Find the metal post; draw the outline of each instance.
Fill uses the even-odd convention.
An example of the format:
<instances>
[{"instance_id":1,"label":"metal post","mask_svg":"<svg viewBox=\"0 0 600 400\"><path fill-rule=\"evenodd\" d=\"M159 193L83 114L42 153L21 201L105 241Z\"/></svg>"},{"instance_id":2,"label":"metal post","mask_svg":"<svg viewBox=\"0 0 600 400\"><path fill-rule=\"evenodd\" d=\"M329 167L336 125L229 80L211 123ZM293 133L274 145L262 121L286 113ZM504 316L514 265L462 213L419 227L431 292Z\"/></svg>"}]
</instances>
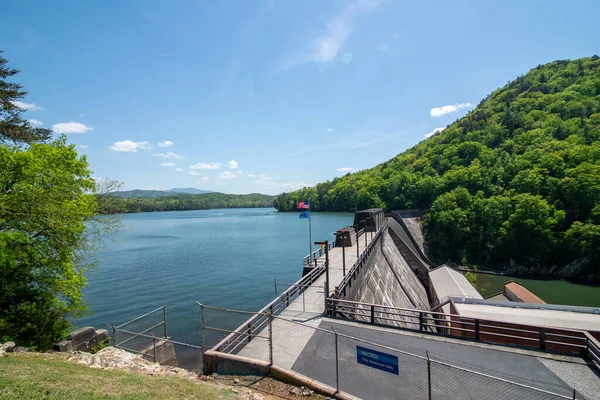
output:
<instances>
[{"instance_id":1,"label":"metal post","mask_svg":"<svg viewBox=\"0 0 600 400\"><path fill-rule=\"evenodd\" d=\"M576 400L576 389L573 389L573 394L572 399L575 400Z\"/></svg>"},{"instance_id":2,"label":"metal post","mask_svg":"<svg viewBox=\"0 0 600 400\"><path fill-rule=\"evenodd\" d=\"M365 241L365 251L368 245L367 230L367 223L366 221L368 220L365 220L365 222L364 233L363 233Z\"/></svg>"},{"instance_id":3,"label":"metal post","mask_svg":"<svg viewBox=\"0 0 600 400\"><path fill-rule=\"evenodd\" d=\"M336 331L334 329L335 341L335 361L336 381L336 393L339 393L340 389L339 388L339 360L338 339L338 335Z\"/></svg>"},{"instance_id":4,"label":"metal post","mask_svg":"<svg viewBox=\"0 0 600 400\"><path fill-rule=\"evenodd\" d=\"M359 224L355 225L356 239L356 245L357 261L359 257L359 234L358 236L359 228L358 230Z\"/></svg>"},{"instance_id":5,"label":"metal post","mask_svg":"<svg viewBox=\"0 0 600 400\"><path fill-rule=\"evenodd\" d=\"M426 352L427 359L428 379L428 395L429 400L433 399L432 398L432 390L431 371L431 365L430 358L428 352Z\"/></svg>"},{"instance_id":6,"label":"metal post","mask_svg":"<svg viewBox=\"0 0 600 400\"><path fill-rule=\"evenodd\" d=\"M539 331L539 335L540 349L544 349L546 348L545 337L545 329L540 327Z\"/></svg>"},{"instance_id":7,"label":"metal post","mask_svg":"<svg viewBox=\"0 0 600 400\"><path fill-rule=\"evenodd\" d=\"M163 307L163 311L164 329L164 338L166 339L168 338L167 325L167 318L166 305L164 305Z\"/></svg>"},{"instance_id":8,"label":"metal post","mask_svg":"<svg viewBox=\"0 0 600 400\"><path fill-rule=\"evenodd\" d=\"M421 332L424 330L424 316L423 312L419 312L419 328Z\"/></svg>"},{"instance_id":9,"label":"metal post","mask_svg":"<svg viewBox=\"0 0 600 400\"><path fill-rule=\"evenodd\" d=\"M273 365L273 337L272 328L273 316L272 312L269 312L269 331L268 329L269 337L269 360L271 365Z\"/></svg>"},{"instance_id":10,"label":"metal post","mask_svg":"<svg viewBox=\"0 0 600 400\"><path fill-rule=\"evenodd\" d=\"M275 294L277 294L277 287L276 278L274 278L274 286ZM310 256L309 254L309 259L308 266L310 266Z\"/></svg>"},{"instance_id":11,"label":"metal post","mask_svg":"<svg viewBox=\"0 0 600 400\"><path fill-rule=\"evenodd\" d=\"M370 317L371 324L374 324L375 322L375 306L371 304Z\"/></svg>"},{"instance_id":12,"label":"metal post","mask_svg":"<svg viewBox=\"0 0 600 400\"><path fill-rule=\"evenodd\" d=\"M480 321L481 320L477 319L475 321L475 334L476 340L480 340Z\"/></svg>"},{"instance_id":13,"label":"metal post","mask_svg":"<svg viewBox=\"0 0 600 400\"><path fill-rule=\"evenodd\" d=\"M311 256L312 250L312 235L311 218L311 214L310 207L311 199L309 198L308 216L309 234L309 257ZM316 260L315 262L315 267L316 265Z\"/></svg>"},{"instance_id":14,"label":"metal post","mask_svg":"<svg viewBox=\"0 0 600 400\"><path fill-rule=\"evenodd\" d=\"M302 293L302 300L303 308L303 312L305 312L305 290L303 290Z\"/></svg>"},{"instance_id":15,"label":"metal post","mask_svg":"<svg viewBox=\"0 0 600 400\"><path fill-rule=\"evenodd\" d=\"M201 337L202 357L202 362L204 366L204 361L205 343L205 312L204 305L200 303L201 316L200 314L201 320Z\"/></svg>"},{"instance_id":16,"label":"metal post","mask_svg":"<svg viewBox=\"0 0 600 400\"><path fill-rule=\"evenodd\" d=\"M113 336L113 346L116 347L117 347L116 340L116 329L114 325L112 326Z\"/></svg>"},{"instance_id":17,"label":"metal post","mask_svg":"<svg viewBox=\"0 0 600 400\"><path fill-rule=\"evenodd\" d=\"M157 362L156 351L156 339L153 335L153 352L154 360L155 364Z\"/></svg>"},{"instance_id":18,"label":"metal post","mask_svg":"<svg viewBox=\"0 0 600 400\"><path fill-rule=\"evenodd\" d=\"M346 276L345 259L345 243L344 241L342 248L343 264L343 276Z\"/></svg>"}]
</instances>

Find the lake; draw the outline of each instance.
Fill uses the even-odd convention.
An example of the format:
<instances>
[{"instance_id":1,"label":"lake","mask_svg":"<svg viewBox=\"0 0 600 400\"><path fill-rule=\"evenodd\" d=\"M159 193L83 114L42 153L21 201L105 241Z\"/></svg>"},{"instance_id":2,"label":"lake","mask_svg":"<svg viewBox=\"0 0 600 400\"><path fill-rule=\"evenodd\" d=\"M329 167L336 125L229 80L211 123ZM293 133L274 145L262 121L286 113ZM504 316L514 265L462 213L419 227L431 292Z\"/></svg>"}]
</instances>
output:
<instances>
[{"instance_id":1,"label":"lake","mask_svg":"<svg viewBox=\"0 0 600 400\"><path fill-rule=\"evenodd\" d=\"M113 237L115 242L108 242L100 254L98 267L87 273L88 285L84 291L84 297L94 314L74 321L78 327L89 325L97 328L106 328L105 323L117 325L165 304L167 305L169 335L176 340L191 343L199 343L199 308L195 302L228 308L257 311L275 297L273 279L292 284L302 276L302 259L309 251L308 220L299 218L299 213L279 213L270 209L219 209L211 210L130 214L123 215L124 230ZM353 223L353 213L312 213L312 241L333 240L335 231ZM232 327L247 319L247 315L235 317L213 313L207 316L210 323ZM217 335L210 335L211 342Z\"/></svg>"}]
</instances>

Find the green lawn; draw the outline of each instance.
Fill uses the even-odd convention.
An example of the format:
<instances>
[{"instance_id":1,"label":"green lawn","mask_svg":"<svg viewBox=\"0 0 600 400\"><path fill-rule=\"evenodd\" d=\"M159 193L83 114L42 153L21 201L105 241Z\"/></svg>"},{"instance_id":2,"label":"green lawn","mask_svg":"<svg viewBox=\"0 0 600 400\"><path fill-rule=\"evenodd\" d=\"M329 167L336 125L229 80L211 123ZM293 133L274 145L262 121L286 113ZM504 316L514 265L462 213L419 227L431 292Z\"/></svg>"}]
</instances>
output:
<instances>
[{"instance_id":1,"label":"green lawn","mask_svg":"<svg viewBox=\"0 0 600 400\"><path fill-rule=\"evenodd\" d=\"M236 395L232 392L203 382L196 383L176 377L155 377L117 371L95 369L63 361L60 357L35 354L12 354L8 357L0 358L0 399L58 399L62 400L77 399L207 399L235 399Z\"/></svg>"}]
</instances>

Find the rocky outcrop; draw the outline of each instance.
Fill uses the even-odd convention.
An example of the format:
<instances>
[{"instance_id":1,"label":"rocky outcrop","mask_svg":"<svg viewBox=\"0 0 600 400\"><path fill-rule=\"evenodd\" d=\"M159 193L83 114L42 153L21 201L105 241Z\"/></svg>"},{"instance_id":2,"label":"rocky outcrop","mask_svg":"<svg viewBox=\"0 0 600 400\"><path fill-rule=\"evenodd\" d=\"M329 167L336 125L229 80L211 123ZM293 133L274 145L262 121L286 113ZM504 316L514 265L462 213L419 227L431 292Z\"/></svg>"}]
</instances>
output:
<instances>
[{"instance_id":1,"label":"rocky outcrop","mask_svg":"<svg viewBox=\"0 0 600 400\"><path fill-rule=\"evenodd\" d=\"M108 331L104 329L95 330L93 327L84 327L72 332L68 335L67 339L58 343L53 346L53 350L63 352L84 351L89 352L95 346L103 340L108 338Z\"/></svg>"}]
</instances>

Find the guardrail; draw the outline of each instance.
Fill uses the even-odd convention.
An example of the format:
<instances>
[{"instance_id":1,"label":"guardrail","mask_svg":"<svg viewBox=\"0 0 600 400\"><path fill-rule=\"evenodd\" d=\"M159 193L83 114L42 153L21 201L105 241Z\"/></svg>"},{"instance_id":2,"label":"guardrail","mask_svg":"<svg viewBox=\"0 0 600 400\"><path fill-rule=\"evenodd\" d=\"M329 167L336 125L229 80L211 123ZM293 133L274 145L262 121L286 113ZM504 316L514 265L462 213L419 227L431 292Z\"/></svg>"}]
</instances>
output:
<instances>
[{"instance_id":1,"label":"guardrail","mask_svg":"<svg viewBox=\"0 0 600 400\"><path fill-rule=\"evenodd\" d=\"M268 304L256 313L252 312L248 312L248 314L254 314L250 319L245 322L215 346L212 350L230 353L234 353L240 349L240 346L251 341L253 336L256 336L269 322L269 314L273 315L277 315L287 307L294 300L298 297L314 282L325 272L325 265L321 264L313 269L298 281L283 292ZM202 314L204 311L204 305L197 302L201 309Z\"/></svg>"},{"instance_id":2,"label":"guardrail","mask_svg":"<svg viewBox=\"0 0 600 400\"><path fill-rule=\"evenodd\" d=\"M318 258L323 256L325 253L325 249L320 247L320 248L307 255L303 257L303 265L308 267L313 260L316 264L316 262ZM328 250L334 249L335 245L335 239L334 241L330 241L328 245Z\"/></svg>"},{"instance_id":3,"label":"guardrail","mask_svg":"<svg viewBox=\"0 0 600 400\"><path fill-rule=\"evenodd\" d=\"M356 279L357 274L366 262L373 249L375 245L379 241L382 234L387 227L388 224L387 219L382 226L371 240L344 277L341 282L336 288L337 295L346 295L346 288L352 286L352 281ZM359 232L363 232L366 234L363 229ZM357 244L359 239L357 234Z\"/></svg>"},{"instance_id":4,"label":"guardrail","mask_svg":"<svg viewBox=\"0 0 600 400\"><path fill-rule=\"evenodd\" d=\"M579 353L583 350L591 354L592 358L600 364L600 343L590 335L582 331L514 324L488 320L477 319L425 310L401 308L329 298L327 308L330 316L346 319L356 320L376 325L393 327L397 329L416 330L425 332L429 329L435 331L427 333L505 345L516 345L563 353ZM406 327L396 325L400 321L405 321ZM417 329L411 329L410 325L417 326Z\"/></svg>"}]
</instances>

